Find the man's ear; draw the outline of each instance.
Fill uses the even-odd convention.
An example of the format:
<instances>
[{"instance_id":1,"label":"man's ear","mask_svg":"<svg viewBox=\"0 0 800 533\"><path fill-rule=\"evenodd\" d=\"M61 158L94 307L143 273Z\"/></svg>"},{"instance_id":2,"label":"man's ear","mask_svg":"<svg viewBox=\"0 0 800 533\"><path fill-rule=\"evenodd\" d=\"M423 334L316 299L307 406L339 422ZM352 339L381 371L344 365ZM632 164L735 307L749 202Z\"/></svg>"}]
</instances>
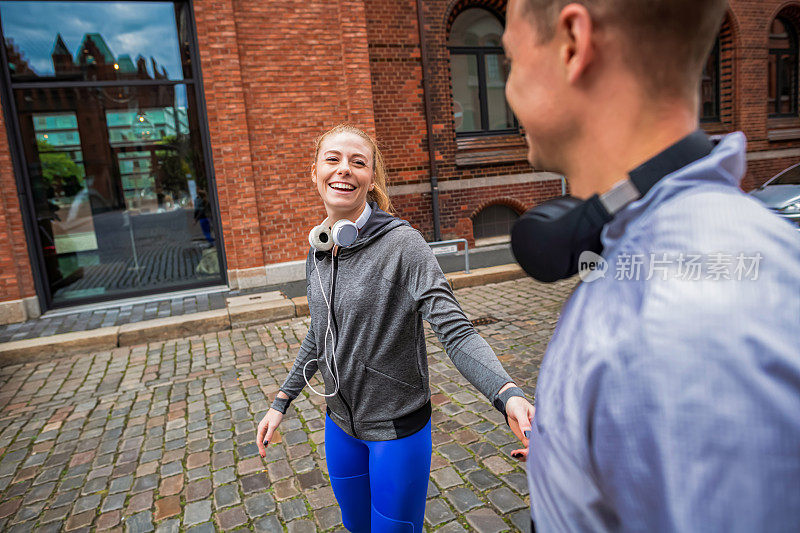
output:
<instances>
[{"instance_id":1,"label":"man's ear","mask_svg":"<svg viewBox=\"0 0 800 533\"><path fill-rule=\"evenodd\" d=\"M594 59L594 49L595 29L591 15L585 6L581 4L574 3L566 5L561 11L557 23L557 30L563 37L561 58L565 69L568 82L575 83L586 71Z\"/></svg>"}]
</instances>

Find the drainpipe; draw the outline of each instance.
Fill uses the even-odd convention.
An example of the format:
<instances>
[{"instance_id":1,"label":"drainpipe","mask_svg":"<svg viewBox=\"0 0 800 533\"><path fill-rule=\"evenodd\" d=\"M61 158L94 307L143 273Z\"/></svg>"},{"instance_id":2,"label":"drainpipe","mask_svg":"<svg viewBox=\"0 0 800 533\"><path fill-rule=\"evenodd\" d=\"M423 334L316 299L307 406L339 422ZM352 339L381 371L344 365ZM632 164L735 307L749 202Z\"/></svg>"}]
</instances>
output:
<instances>
[{"instance_id":1,"label":"drainpipe","mask_svg":"<svg viewBox=\"0 0 800 533\"><path fill-rule=\"evenodd\" d=\"M439 205L438 172L434 144L432 126L432 116L431 105L428 82L429 78L428 59L426 41L424 33L425 22L422 5L422 0L416 0L422 68L423 93L425 106L425 114L429 156L430 164L430 174L431 196L434 231L434 241L442 241L441 234Z\"/></svg>"}]
</instances>

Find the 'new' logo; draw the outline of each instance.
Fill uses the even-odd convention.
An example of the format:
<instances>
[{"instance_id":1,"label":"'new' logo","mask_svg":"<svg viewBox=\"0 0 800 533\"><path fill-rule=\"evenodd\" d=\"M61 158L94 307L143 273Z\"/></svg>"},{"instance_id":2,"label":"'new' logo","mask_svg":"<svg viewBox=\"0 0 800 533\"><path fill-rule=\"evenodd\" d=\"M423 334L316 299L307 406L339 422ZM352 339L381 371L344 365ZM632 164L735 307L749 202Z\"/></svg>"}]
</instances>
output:
<instances>
[{"instance_id":1,"label":"'new' logo","mask_svg":"<svg viewBox=\"0 0 800 533\"><path fill-rule=\"evenodd\" d=\"M604 278L609 266L603 257L591 251L583 251L579 257L579 268L578 273L582 281L587 282L591 282L602 277Z\"/></svg>"}]
</instances>

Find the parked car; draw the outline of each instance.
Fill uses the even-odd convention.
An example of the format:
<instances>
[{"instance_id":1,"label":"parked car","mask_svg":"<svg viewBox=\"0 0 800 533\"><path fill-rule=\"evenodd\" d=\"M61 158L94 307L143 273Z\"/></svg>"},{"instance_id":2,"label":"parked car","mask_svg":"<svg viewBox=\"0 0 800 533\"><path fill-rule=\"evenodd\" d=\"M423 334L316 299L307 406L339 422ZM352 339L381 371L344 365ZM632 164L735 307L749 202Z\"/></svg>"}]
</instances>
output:
<instances>
[{"instance_id":1,"label":"parked car","mask_svg":"<svg viewBox=\"0 0 800 533\"><path fill-rule=\"evenodd\" d=\"M758 188L750 192L752 196L764 203L768 208L791 223L800 231L800 162L782 171L770 179Z\"/></svg>"}]
</instances>

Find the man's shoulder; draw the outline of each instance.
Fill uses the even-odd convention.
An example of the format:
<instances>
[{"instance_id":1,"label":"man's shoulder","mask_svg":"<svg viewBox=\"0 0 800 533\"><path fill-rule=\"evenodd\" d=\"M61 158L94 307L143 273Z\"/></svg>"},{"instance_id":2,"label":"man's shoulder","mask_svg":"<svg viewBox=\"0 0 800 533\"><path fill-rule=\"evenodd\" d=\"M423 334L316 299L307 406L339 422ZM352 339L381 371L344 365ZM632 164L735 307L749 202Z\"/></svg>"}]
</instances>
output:
<instances>
[{"instance_id":1,"label":"man's shoulder","mask_svg":"<svg viewBox=\"0 0 800 533\"><path fill-rule=\"evenodd\" d=\"M699 187L661 202L627 230L619 245L609 256L609 273L604 281L592 283L590 300L599 295L615 299L614 305L593 301L595 313L585 320L611 335L625 324L633 324L641 334L633 336L631 353L640 354L639 347L648 353L648 358L663 356L665 361L675 360L677 344L685 344L687 353L713 345L726 346L728 351L745 350L748 338L757 342L769 342L765 335L785 347L793 329L785 310L797 308L796 299L800 284L800 233L747 195L721 187ZM715 349L712 353L719 354L727 350Z\"/></svg>"},{"instance_id":2,"label":"man's shoulder","mask_svg":"<svg viewBox=\"0 0 800 533\"><path fill-rule=\"evenodd\" d=\"M764 207L761 203L737 189L710 186L690 189L655 206L647 213L637 230L648 238L636 240L638 244L649 248L655 253L681 250L700 253L729 252L754 252L761 248L788 257L793 255L795 260L800 259L800 234L785 221Z\"/></svg>"}]
</instances>

